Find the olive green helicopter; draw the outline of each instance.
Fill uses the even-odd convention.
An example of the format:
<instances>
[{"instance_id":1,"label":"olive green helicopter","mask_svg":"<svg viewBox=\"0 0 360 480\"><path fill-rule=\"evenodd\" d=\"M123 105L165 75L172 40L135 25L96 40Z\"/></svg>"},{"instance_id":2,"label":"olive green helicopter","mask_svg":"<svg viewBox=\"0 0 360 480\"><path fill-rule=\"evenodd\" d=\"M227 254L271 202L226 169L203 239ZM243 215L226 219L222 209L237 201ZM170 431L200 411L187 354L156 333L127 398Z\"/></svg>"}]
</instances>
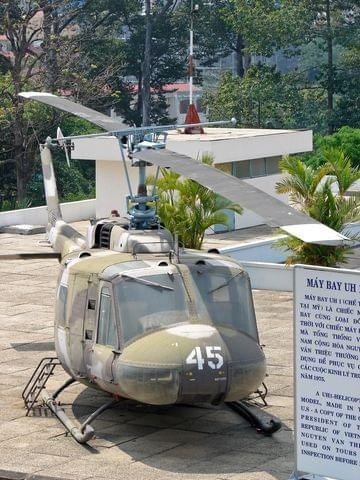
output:
<instances>
[{"instance_id":1,"label":"olive green helicopter","mask_svg":"<svg viewBox=\"0 0 360 480\"><path fill-rule=\"evenodd\" d=\"M34 258L55 256L61 261L56 294L55 333L56 358L44 358L24 389L23 396L27 413L40 402L51 410L79 443L87 443L95 434L90 423L100 414L124 398L151 405L192 404L202 402L214 404L226 403L264 433L270 434L280 429L281 423L273 418L267 423L242 401L258 390L266 375L266 361L259 339L249 276L236 260L215 253L179 248L176 240L161 224L156 212L156 188L148 194L146 183L146 165L157 165L157 178L161 167L168 168L261 215L267 222L309 242L331 245L347 242L345 237L243 181L212 167L165 149L166 131L190 126L177 125L131 128L112 118L63 98L48 93L24 92L21 97L36 100L88 120L104 129L105 133L84 136L93 137L109 135L117 138L129 187L127 219L117 216L91 221L86 238L62 219L52 161L52 150L63 147L68 160L73 140L80 136L48 138L40 149L48 217L47 235L54 253L8 255L1 258ZM73 423L58 402L59 393L75 382L107 392L110 400L99 408L80 426ZM46 381L59 363L70 377L56 392L50 394L46 389ZM140 172L137 194L132 191L127 171L129 161ZM229 122L208 122L192 126L225 124Z\"/></svg>"}]
</instances>

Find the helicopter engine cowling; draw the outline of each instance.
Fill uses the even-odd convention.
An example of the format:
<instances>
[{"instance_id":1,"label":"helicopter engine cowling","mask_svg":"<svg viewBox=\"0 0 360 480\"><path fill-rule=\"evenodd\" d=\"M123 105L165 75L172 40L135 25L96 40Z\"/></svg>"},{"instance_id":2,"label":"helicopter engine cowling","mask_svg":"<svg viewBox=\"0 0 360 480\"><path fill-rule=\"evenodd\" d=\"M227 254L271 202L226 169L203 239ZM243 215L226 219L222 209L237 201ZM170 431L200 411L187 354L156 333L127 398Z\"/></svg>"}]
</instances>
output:
<instances>
[{"instance_id":1,"label":"helicopter engine cowling","mask_svg":"<svg viewBox=\"0 0 360 480\"><path fill-rule=\"evenodd\" d=\"M87 239L87 244L88 248L107 248L114 251L134 254L147 253L169 253L174 247L173 237L169 231L161 227L146 230L130 229L128 223L122 219L111 221L101 221L96 224L89 227Z\"/></svg>"},{"instance_id":2,"label":"helicopter engine cowling","mask_svg":"<svg viewBox=\"0 0 360 480\"><path fill-rule=\"evenodd\" d=\"M203 402L216 403L241 399L254 392L264 379L265 373L265 358L261 348L257 342L246 334L227 328L218 329L210 325L202 324L182 324L144 335L125 347L114 369L114 383L118 385L121 395L149 404L162 405L183 402L190 403Z\"/></svg>"}]
</instances>

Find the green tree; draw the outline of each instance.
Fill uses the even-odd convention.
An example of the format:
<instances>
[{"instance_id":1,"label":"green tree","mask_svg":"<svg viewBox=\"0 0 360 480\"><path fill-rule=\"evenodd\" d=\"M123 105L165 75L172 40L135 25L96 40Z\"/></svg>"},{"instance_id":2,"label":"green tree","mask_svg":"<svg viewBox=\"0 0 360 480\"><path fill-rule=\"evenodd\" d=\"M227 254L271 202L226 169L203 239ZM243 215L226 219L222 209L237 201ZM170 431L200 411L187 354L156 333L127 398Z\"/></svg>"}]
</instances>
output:
<instances>
[{"instance_id":1,"label":"green tree","mask_svg":"<svg viewBox=\"0 0 360 480\"><path fill-rule=\"evenodd\" d=\"M313 167L318 167L326 163L326 152L330 149L337 149L343 151L346 157L348 157L354 167L360 167L360 129L356 129L345 126L332 135L315 135L314 140L314 150L312 153L305 156L304 162Z\"/></svg>"},{"instance_id":2,"label":"green tree","mask_svg":"<svg viewBox=\"0 0 360 480\"><path fill-rule=\"evenodd\" d=\"M294 204L302 211L322 223L354 240L359 241L359 236L349 233L346 229L347 223L360 220L360 200L356 197L346 197L345 193L352 184L360 178L360 170L351 166L350 159L339 150L334 149L327 151L325 165L316 169L306 165L297 157L289 157L282 160L280 166L285 176L283 180L277 183L276 189L278 193L285 193L289 194L290 203ZM336 266L347 261L352 252L351 246L328 246L306 243L292 236L288 236L276 242L276 246L291 252L287 259L286 264L302 263L329 266Z\"/></svg>"},{"instance_id":3,"label":"green tree","mask_svg":"<svg viewBox=\"0 0 360 480\"><path fill-rule=\"evenodd\" d=\"M301 119L303 99L291 74L283 76L275 67L262 64L258 64L250 67L244 77L233 77L229 74L225 74L216 92L206 94L204 99L209 111L209 119L214 120L236 117L242 127L260 128L277 128L298 126L305 120Z\"/></svg>"},{"instance_id":4,"label":"green tree","mask_svg":"<svg viewBox=\"0 0 360 480\"><path fill-rule=\"evenodd\" d=\"M38 1L17 2L3 1L0 5L0 34L4 35L7 43L6 48L0 48L0 70L3 74L0 79L0 122L2 138L0 149L0 167L7 172L2 179L2 190L12 196L12 190L16 191L18 201L22 202L26 199L30 183L35 171L35 158L37 158L38 142L54 132L53 127L61 122L60 112L24 101L17 95L24 90L46 90L57 93L69 92L74 97L85 103L104 110L111 94L115 92L110 82L119 72L121 61L121 54L109 54L109 43L113 47L114 42L109 41L106 49L107 55L100 53L99 39L105 28L109 28L109 20L116 16L104 8L100 11L89 10L93 1L42 0ZM94 59L96 55L104 61L96 65ZM96 48L91 49L90 44L97 40Z\"/></svg>"},{"instance_id":5,"label":"green tree","mask_svg":"<svg viewBox=\"0 0 360 480\"><path fill-rule=\"evenodd\" d=\"M326 126L329 134L333 133L339 127L348 123L348 119L352 116L351 125L357 126L358 117L355 109L351 112L351 104L358 101L359 93L359 81L356 74L356 68L350 69L345 66L349 58L347 50L352 50L358 36L360 16L360 0L299 0L299 2L307 12L307 27L305 31L306 42L301 42L306 46L300 58L299 68L304 74L303 80L304 86L322 91L326 102ZM314 54L311 61L307 55L308 45Z\"/></svg>"},{"instance_id":6,"label":"green tree","mask_svg":"<svg viewBox=\"0 0 360 480\"><path fill-rule=\"evenodd\" d=\"M230 38L235 35L239 49L237 62L243 66L238 69L238 76L245 76L250 60L257 56L270 57L279 49L287 55L297 57L297 67L292 76L286 76L284 84L297 86L301 101L291 123L293 127L310 127L318 131L333 133L337 129L343 125L359 126L359 114L360 108L356 108L359 101L360 81L358 55L360 15L360 0L285 0L280 2L276 0L233 0L228 2L223 2L220 17L227 27ZM231 105L232 101L231 95L223 103ZM275 76L269 82L275 87L277 81ZM276 107L281 111L281 100Z\"/></svg>"},{"instance_id":7,"label":"green tree","mask_svg":"<svg viewBox=\"0 0 360 480\"><path fill-rule=\"evenodd\" d=\"M159 200L157 206L158 214L162 223L173 235L178 234L180 243L185 247L197 249L201 248L206 230L216 224L228 225L228 219L225 210L231 210L241 215L243 209L238 205L216 194L194 181L189 179L182 180L179 175L166 169L161 169L162 176L156 183ZM212 157L207 155L201 159L206 163L212 163ZM152 185L156 182L154 177L149 177L147 181L148 185Z\"/></svg>"}]
</instances>

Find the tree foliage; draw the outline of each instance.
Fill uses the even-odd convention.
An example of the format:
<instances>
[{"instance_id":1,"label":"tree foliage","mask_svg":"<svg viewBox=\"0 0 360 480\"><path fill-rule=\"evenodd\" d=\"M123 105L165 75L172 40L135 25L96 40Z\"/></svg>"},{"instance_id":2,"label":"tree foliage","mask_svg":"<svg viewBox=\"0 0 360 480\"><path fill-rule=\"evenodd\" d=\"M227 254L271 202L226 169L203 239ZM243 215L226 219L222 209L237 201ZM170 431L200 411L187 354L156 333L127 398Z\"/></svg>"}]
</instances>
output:
<instances>
[{"instance_id":1,"label":"tree foliage","mask_svg":"<svg viewBox=\"0 0 360 480\"><path fill-rule=\"evenodd\" d=\"M275 67L262 64L250 66L244 77L233 77L229 74L224 75L217 91L206 95L204 100L208 108L210 119L215 120L234 117L238 119L240 126L254 128L275 128L292 127L296 118L298 124L305 126L306 120L304 109L305 102L293 81L292 74L284 75L277 71Z\"/></svg>"},{"instance_id":2,"label":"tree foliage","mask_svg":"<svg viewBox=\"0 0 360 480\"><path fill-rule=\"evenodd\" d=\"M285 177L277 185L276 189L278 193L288 193L290 202L316 220L356 241L360 240L359 236L351 233L346 229L347 223L360 220L360 200L356 197L346 197L345 193L353 183L360 179L360 170L351 166L351 160L339 149L330 149L325 153L326 161L323 166L316 168L306 165L297 157L289 157L283 160L280 165ZM288 236L276 242L277 246L290 252L286 262L288 264L301 263L328 266L337 266L342 263L346 263L353 250L350 245L338 246L328 246L306 243L292 236Z\"/></svg>"},{"instance_id":3,"label":"tree foliage","mask_svg":"<svg viewBox=\"0 0 360 480\"><path fill-rule=\"evenodd\" d=\"M326 152L330 149L334 148L343 151L346 156L350 159L351 163L354 167L360 167L360 129L356 129L345 126L332 135L328 135L324 136L320 135L316 135L314 139L314 150L312 153L305 156L305 163L313 167L317 167L324 164L326 161Z\"/></svg>"},{"instance_id":4,"label":"tree foliage","mask_svg":"<svg viewBox=\"0 0 360 480\"><path fill-rule=\"evenodd\" d=\"M273 0L234 0L224 3L222 13L228 28L237 34L241 45L241 54L247 56L246 68L238 69L238 75L250 81L254 93L245 114L245 121L249 116L256 117L252 112L254 102L272 104L272 116L281 115L284 104L284 96L279 93L273 95L279 80L273 73L272 78L264 78L262 95L257 92L256 86L258 79L248 72L250 59L257 61L259 54L263 57L270 57L279 50L288 56L296 56L297 68L290 74L282 75L281 85L291 92L287 101L297 103L297 109L292 109L291 116L278 123L279 126L286 125L293 127L310 127L319 132L332 132L344 125L359 127L359 101L360 81L358 55L360 15L360 0L285 0L281 2ZM244 114L242 105L234 105L236 101L231 88L241 89L238 104L242 104L247 82L230 82L226 78L220 85L217 92L210 96L208 103L212 116L215 107L222 115L229 109L237 109ZM221 97L214 106L213 100L217 95Z\"/></svg>"},{"instance_id":5,"label":"tree foliage","mask_svg":"<svg viewBox=\"0 0 360 480\"><path fill-rule=\"evenodd\" d=\"M98 0L29 0L18 2L3 0L0 4L0 124L1 133L0 154L0 185L2 196L12 198L15 191L21 203L30 195L37 202L32 188L36 167L38 140L43 141L62 120L60 113L43 107L25 103L17 96L21 90L37 90L69 95L77 101L108 114L111 107L130 124L140 125L143 120L145 102L149 123L170 123L163 89L164 85L187 78L188 49L191 0ZM198 0L199 10L194 16L195 61L209 67L219 58L233 52L236 58L236 79L226 74L216 92L208 93L206 99L210 119L236 116L244 127L312 128L317 132L336 131L347 141L338 143L338 133L322 142L342 149L359 165L356 135L341 129L345 125L360 128L360 66L359 52L360 0L211 0ZM297 58L297 69L284 74L265 62L277 51ZM195 71L196 80L201 82L201 68ZM146 48L146 34L151 23L151 30ZM316 158L312 165L324 163L323 159ZM151 6L146 17L144 6Z\"/></svg>"},{"instance_id":6,"label":"tree foliage","mask_svg":"<svg viewBox=\"0 0 360 480\"><path fill-rule=\"evenodd\" d=\"M157 205L158 214L163 225L173 234L179 236L179 241L184 247L196 249L200 249L203 242L205 233L207 229L217 224L228 225L228 218L225 210L231 210L241 215L243 209L238 205L222 197L217 195L207 188L192 180L188 179L181 180L180 175L166 169L161 169L162 177L157 180L156 185L159 198ZM205 163L212 163L212 159L209 155L202 158ZM156 182L154 177L149 177L147 181L148 185L152 185Z\"/></svg>"}]
</instances>

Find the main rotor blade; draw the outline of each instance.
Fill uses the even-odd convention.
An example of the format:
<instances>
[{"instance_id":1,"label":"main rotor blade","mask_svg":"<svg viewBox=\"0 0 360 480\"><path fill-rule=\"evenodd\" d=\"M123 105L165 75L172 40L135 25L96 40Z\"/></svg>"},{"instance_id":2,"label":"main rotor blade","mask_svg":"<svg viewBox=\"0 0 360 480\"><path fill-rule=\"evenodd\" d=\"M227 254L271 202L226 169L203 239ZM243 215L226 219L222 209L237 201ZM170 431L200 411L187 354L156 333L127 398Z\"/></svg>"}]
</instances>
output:
<instances>
[{"instance_id":1,"label":"main rotor blade","mask_svg":"<svg viewBox=\"0 0 360 480\"><path fill-rule=\"evenodd\" d=\"M294 236L308 243L314 243L326 245L341 245L350 240L346 237L315 220L305 214L294 209L277 199L248 183L213 167L194 160L190 157L166 150L154 150L150 149L134 153L135 158L163 167L168 167L180 174L197 182L218 194L252 211L262 217L269 225L279 227Z\"/></svg>"},{"instance_id":2,"label":"main rotor blade","mask_svg":"<svg viewBox=\"0 0 360 480\"><path fill-rule=\"evenodd\" d=\"M24 98L38 101L45 104L59 109L84 119L102 128L107 131L111 131L120 130L128 127L122 122L96 111L69 100L49 93L41 92L22 92L18 95Z\"/></svg>"},{"instance_id":3,"label":"main rotor blade","mask_svg":"<svg viewBox=\"0 0 360 480\"><path fill-rule=\"evenodd\" d=\"M29 253L24 253L4 254L0 254L0 260L6 261L11 260L23 260L44 259L55 258L60 260L62 256L58 253L50 252L31 252Z\"/></svg>"}]
</instances>

